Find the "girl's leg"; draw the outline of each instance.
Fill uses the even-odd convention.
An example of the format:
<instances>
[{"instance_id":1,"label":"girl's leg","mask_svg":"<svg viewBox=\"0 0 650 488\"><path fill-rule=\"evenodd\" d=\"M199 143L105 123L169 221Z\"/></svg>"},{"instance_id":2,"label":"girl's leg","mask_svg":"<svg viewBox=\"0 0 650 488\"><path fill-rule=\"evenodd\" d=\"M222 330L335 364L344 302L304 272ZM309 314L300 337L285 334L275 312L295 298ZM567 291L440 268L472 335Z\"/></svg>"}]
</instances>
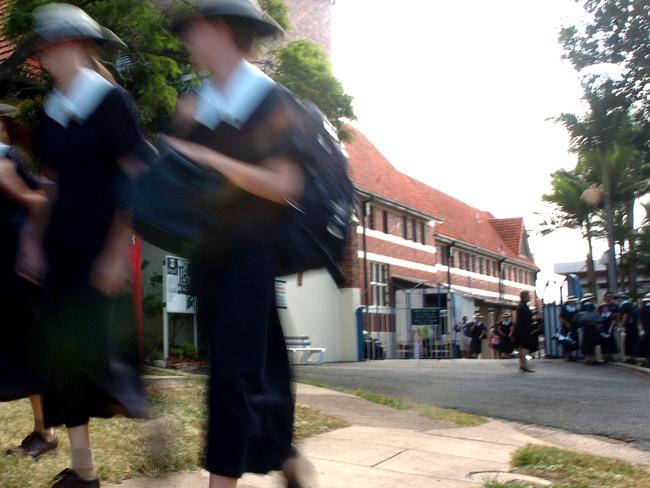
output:
<instances>
[{"instance_id":1,"label":"girl's leg","mask_svg":"<svg viewBox=\"0 0 650 488\"><path fill-rule=\"evenodd\" d=\"M236 488L238 479L225 477L213 474L211 474L210 477L209 488Z\"/></svg>"},{"instance_id":2,"label":"girl's leg","mask_svg":"<svg viewBox=\"0 0 650 488\"><path fill-rule=\"evenodd\" d=\"M90 442L89 425L85 424L80 426L69 428L67 429L70 443L72 462L72 470L78 475L80 479L89 481L97 478Z\"/></svg>"},{"instance_id":3,"label":"girl's leg","mask_svg":"<svg viewBox=\"0 0 650 488\"><path fill-rule=\"evenodd\" d=\"M49 442L53 440L55 436L54 428L45 429L44 424L44 420L42 403L42 399L40 395L33 395L28 398L30 398L33 413L34 421L34 431L42 436L45 440Z\"/></svg>"}]
</instances>

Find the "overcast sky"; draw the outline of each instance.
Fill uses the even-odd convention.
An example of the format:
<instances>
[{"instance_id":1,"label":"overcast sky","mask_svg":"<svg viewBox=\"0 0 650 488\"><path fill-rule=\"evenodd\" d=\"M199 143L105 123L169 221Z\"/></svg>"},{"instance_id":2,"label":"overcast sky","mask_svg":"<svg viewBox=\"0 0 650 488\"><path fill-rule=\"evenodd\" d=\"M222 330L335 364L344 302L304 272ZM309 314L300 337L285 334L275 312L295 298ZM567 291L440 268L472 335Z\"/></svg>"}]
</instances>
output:
<instances>
[{"instance_id":1,"label":"overcast sky","mask_svg":"<svg viewBox=\"0 0 650 488\"><path fill-rule=\"evenodd\" d=\"M550 271L554 262L585 260L586 247L578 234L562 231L544 239L536 235L537 212L545 210L539 197L550 189L550 173L560 168L573 168L576 158L567 152L568 138L565 130L548 119L564 112L579 112L583 110L579 77L568 62L561 60L562 49L557 41L559 26L582 18L582 12L573 0L473 0L453 1L429 0L337 0L333 10L333 59L336 73L353 98L358 119L355 123L398 169L474 206L491 212L500 218L523 215L531 232L531 247L540 268Z\"/></svg>"}]
</instances>

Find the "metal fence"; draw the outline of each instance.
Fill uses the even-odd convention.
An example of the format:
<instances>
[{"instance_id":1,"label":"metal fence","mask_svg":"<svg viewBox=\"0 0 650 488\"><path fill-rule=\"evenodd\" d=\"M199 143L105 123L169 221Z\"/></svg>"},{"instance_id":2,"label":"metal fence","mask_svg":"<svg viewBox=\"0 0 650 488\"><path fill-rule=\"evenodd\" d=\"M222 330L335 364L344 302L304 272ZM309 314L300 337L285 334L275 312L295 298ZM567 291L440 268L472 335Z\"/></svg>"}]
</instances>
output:
<instances>
[{"instance_id":1,"label":"metal fence","mask_svg":"<svg viewBox=\"0 0 650 488\"><path fill-rule=\"evenodd\" d=\"M361 330L362 346L361 350L362 360L402 359L447 359L457 356L453 334L450 334L445 310L434 307L408 308L384 307L369 307L359 310L357 317L359 330Z\"/></svg>"}]
</instances>

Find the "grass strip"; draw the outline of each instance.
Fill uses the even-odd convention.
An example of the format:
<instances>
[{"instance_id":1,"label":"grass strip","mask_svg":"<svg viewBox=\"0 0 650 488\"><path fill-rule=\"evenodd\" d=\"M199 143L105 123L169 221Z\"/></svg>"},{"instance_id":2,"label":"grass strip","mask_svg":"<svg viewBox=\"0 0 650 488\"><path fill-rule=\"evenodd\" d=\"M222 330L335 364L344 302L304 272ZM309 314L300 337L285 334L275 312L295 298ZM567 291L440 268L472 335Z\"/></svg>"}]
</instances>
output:
<instances>
[{"instance_id":1,"label":"grass strip","mask_svg":"<svg viewBox=\"0 0 650 488\"><path fill-rule=\"evenodd\" d=\"M650 471L642 467L622 461L549 447L529 445L519 450L514 454L512 465L518 473L534 476L548 480L552 482L552 488L650 488ZM536 485L526 483L516 482L504 483L490 482L484 485L485 488L531 488Z\"/></svg>"},{"instance_id":2,"label":"grass strip","mask_svg":"<svg viewBox=\"0 0 650 488\"><path fill-rule=\"evenodd\" d=\"M300 378L295 381L317 387L325 388L357 396L366 400L398 410L410 412L436 421L440 421L450 423L464 427L481 425L489 421L486 418L479 416L462 412L455 410L436 407L378 393L361 389L352 389L331 385L314 378Z\"/></svg>"},{"instance_id":3,"label":"grass strip","mask_svg":"<svg viewBox=\"0 0 650 488\"><path fill-rule=\"evenodd\" d=\"M204 380L191 378L180 386L172 388L149 388L149 395L153 420L143 421L120 418L108 419L93 419L90 424L93 449L100 479L110 482L118 482L135 477L157 477L167 473L198 469L200 464L204 439L206 415L205 396L207 388ZM54 476L70 464L70 452L67 436L63 430L59 431L61 446L58 455L48 454L37 461L15 456L6 456L2 451L19 443L32 427L31 410L27 399L14 402L0 403L0 488L41 488L49 485ZM301 439L347 426L347 422L321 413L299 404L296 409L295 428L295 439Z\"/></svg>"}]
</instances>

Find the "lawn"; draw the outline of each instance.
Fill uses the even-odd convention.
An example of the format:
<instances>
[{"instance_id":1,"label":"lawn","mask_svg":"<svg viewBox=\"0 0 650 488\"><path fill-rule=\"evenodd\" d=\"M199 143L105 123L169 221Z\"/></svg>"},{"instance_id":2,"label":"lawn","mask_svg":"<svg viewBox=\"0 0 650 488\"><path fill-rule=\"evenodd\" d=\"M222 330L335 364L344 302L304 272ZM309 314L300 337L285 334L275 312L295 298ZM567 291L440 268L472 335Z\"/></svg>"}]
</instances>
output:
<instances>
[{"instance_id":1,"label":"lawn","mask_svg":"<svg viewBox=\"0 0 650 488\"><path fill-rule=\"evenodd\" d=\"M393 408L397 410L407 411L425 417L438 421L446 422L464 427L480 425L488 422L487 418L455 410L436 407L378 393L370 391L358 389L352 389L334 386L313 378L299 378L298 382L318 387L326 388L357 396L372 402Z\"/></svg>"},{"instance_id":2,"label":"lawn","mask_svg":"<svg viewBox=\"0 0 650 488\"><path fill-rule=\"evenodd\" d=\"M91 422L91 433L98 472L102 479L113 482L140 476L154 477L165 473L196 469L199 465L206 412L204 404L205 384L203 380L188 380L187 384L181 387L150 390L153 420L138 421L119 418L106 420L96 419ZM51 479L69 464L69 448L66 436L61 432L61 450L58 455L46 455L38 461L12 456L0 455L0 488L40 488L48 486ZM16 445L32 427L29 401L0 403L0 450ZM298 405L295 426L295 438L300 439L347 426L343 420L321 414L313 409Z\"/></svg>"},{"instance_id":3,"label":"lawn","mask_svg":"<svg viewBox=\"0 0 650 488\"><path fill-rule=\"evenodd\" d=\"M642 467L621 461L558 449L550 447L538 446L527 446L516 452L512 460L512 464L516 472L539 477L552 482L552 488L650 488L650 471ZM503 483L493 482L488 482L484 488L531 488L535 485L518 482Z\"/></svg>"}]
</instances>

